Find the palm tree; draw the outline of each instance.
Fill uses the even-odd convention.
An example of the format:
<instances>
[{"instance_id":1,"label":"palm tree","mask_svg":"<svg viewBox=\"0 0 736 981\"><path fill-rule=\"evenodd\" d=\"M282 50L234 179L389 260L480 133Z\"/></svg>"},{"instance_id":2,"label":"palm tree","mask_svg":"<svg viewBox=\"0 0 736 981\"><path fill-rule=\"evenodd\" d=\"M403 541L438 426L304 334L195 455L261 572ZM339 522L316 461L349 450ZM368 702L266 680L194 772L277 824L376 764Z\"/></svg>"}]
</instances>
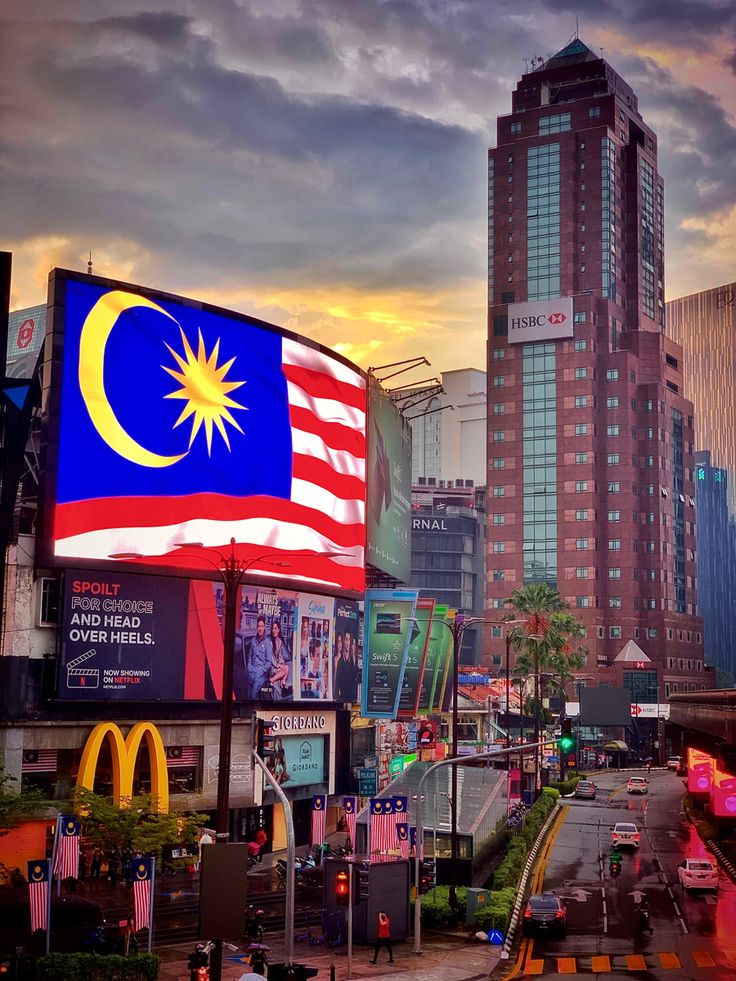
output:
<instances>
[{"instance_id":1,"label":"palm tree","mask_svg":"<svg viewBox=\"0 0 736 981\"><path fill-rule=\"evenodd\" d=\"M512 645L519 653L515 673L519 677L534 675L533 711L535 722L535 743L539 744L540 716L540 667L545 666L553 667L557 673L568 671L573 665L565 662L564 657L570 658L571 653L565 649L573 638L582 636L583 627L572 614L568 613L569 607L557 589L546 584L529 584L513 592L506 603L513 608L515 617L524 621L523 626L513 639ZM538 745L535 749L535 784L538 779L539 769L539 750Z\"/></svg>"}]
</instances>

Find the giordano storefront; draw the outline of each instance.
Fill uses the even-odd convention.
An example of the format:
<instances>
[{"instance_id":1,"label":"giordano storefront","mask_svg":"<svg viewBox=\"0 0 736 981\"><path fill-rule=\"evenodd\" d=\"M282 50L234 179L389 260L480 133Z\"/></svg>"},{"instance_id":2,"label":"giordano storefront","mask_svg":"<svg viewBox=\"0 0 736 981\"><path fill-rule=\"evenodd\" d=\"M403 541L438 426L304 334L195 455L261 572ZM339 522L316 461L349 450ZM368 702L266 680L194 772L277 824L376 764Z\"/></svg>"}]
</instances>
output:
<instances>
[{"instance_id":1,"label":"giordano storefront","mask_svg":"<svg viewBox=\"0 0 736 981\"><path fill-rule=\"evenodd\" d=\"M158 799L161 807L178 811L215 812L218 774L219 722L155 720L92 722L68 721L30 722L0 727L0 757L4 757L6 775L42 791L50 801L71 801L77 784L89 787L99 794L116 797L148 793ZM272 723L273 748L264 761L291 803L298 845L309 842L311 798L313 794L335 794L349 791L349 712L342 710L304 710L258 710L254 716ZM286 846L283 810L259 769L253 770L251 751L254 737L254 718L233 719L231 786L231 840L250 840L260 826L264 828L275 850ZM328 831L335 827L336 807L328 810Z\"/></svg>"}]
</instances>

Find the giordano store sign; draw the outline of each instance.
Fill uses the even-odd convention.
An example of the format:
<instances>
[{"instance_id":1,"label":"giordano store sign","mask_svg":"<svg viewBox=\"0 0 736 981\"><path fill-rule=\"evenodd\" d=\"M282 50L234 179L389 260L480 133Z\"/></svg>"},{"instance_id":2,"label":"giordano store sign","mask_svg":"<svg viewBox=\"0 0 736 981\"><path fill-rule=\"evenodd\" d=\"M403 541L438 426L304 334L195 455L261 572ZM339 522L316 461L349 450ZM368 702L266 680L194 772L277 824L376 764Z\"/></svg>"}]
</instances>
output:
<instances>
[{"instance_id":1,"label":"giordano store sign","mask_svg":"<svg viewBox=\"0 0 736 981\"><path fill-rule=\"evenodd\" d=\"M100 754L104 741L108 741L112 760L113 800L118 807L126 807L132 797L135 769L141 744L145 740L151 764L151 793L154 809L162 813L169 812L168 774L165 748L158 729L151 722L140 722L134 725L125 738L116 723L106 722L97 725L88 738L84 748L77 778L77 787L92 791Z\"/></svg>"}]
</instances>

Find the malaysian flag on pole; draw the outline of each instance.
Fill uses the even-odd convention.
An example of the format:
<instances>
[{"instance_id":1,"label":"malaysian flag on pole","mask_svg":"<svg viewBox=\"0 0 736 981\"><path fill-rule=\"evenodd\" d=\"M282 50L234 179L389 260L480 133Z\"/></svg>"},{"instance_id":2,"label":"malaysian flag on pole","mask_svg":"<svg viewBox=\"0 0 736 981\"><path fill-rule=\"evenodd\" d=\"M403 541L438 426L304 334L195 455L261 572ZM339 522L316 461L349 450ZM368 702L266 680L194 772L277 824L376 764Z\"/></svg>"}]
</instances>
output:
<instances>
[{"instance_id":1,"label":"malaysian flag on pole","mask_svg":"<svg viewBox=\"0 0 736 981\"><path fill-rule=\"evenodd\" d=\"M53 526L53 555L98 560L118 552L139 553L136 563L201 569L201 560L175 544L195 540L215 550L234 538L236 559L250 563L250 571L359 592L364 589L366 472L366 381L359 371L335 354L241 315L100 284L67 279L63 320L65 360L55 383L61 396L57 493ZM288 572L274 571L280 552L288 563ZM130 398L134 377L136 398Z\"/></svg>"},{"instance_id":2,"label":"malaysian flag on pole","mask_svg":"<svg viewBox=\"0 0 736 981\"><path fill-rule=\"evenodd\" d=\"M350 846L354 852L356 845L357 800L355 796L343 797L343 806L347 831L350 841Z\"/></svg>"},{"instance_id":3,"label":"malaysian flag on pole","mask_svg":"<svg viewBox=\"0 0 736 981\"><path fill-rule=\"evenodd\" d=\"M60 814L57 823L57 833L58 837L56 845L53 870L53 874L61 880L69 878L78 878L79 872L80 844L80 826L76 816L68 814Z\"/></svg>"},{"instance_id":4,"label":"malaysian flag on pole","mask_svg":"<svg viewBox=\"0 0 736 981\"><path fill-rule=\"evenodd\" d=\"M396 826L397 837L399 845L400 853L402 859L408 859L410 850L409 827L407 823L397 823Z\"/></svg>"},{"instance_id":5,"label":"malaysian flag on pole","mask_svg":"<svg viewBox=\"0 0 736 981\"><path fill-rule=\"evenodd\" d=\"M395 847L396 841L395 823L393 812L393 802L392 798L380 799L373 798L370 802L370 853L386 852Z\"/></svg>"},{"instance_id":6,"label":"malaysian flag on pole","mask_svg":"<svg viewBox=\"0 0 736 981\"><path fill-rule=\"evenodd\" d=\"M152 926L153 896L153 857L133 858L132 865L133 895L134 903L134 928L137 931L147 927L150 937Z\"/></svg>"},{"instance_id":7,"label":"malaysian flag on pole","mask_svg":"<svg viewBox=\"0 0 736 981\"><path fill-rule=\"evenodd\" d=\"M393 820L395 825L408 819L408 796L396 796L392 798L393 806Z\"/></svg>"},{"instance_id":8,"label":"malaysian flag on pole","mask_svg":"<svg viewBox=\"0 0 736 981\"><path fill-rule=\"evenodd\" d=\"M325 839L326 819L327 799L326 795L313 795L312 800L311 823L311 846L322 845Z\"/></svg>"},{"instance_id":9,"label":"malaysian flag on pole","mask_svg":"<svg viewBox=\"0 0 736 981\"><path fill-rule=\"evenodd\" d=\"M27 875L29 886L31 925L32 933L39 929L46 930L48 926L49 894L50 885L49 880L50 862L46 859L27 862Z\"/></svg>"}]
</instances>

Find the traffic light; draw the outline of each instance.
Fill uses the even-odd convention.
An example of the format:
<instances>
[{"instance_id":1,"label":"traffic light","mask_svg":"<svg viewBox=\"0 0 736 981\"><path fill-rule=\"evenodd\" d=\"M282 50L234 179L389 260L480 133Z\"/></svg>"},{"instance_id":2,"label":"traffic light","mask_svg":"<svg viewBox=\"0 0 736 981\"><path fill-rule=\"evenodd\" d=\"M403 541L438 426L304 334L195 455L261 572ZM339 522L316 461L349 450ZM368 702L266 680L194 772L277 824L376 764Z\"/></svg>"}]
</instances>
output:
<instances>
[{"instance_id":1,"label":"traffic light","mask_svg":"<svg viewBox=\"0 0 736 981\"><path fill-rule=\"evenodd\" d=\"M340 907L347 907L350 902L350 874L348 869L341 869L336 872L335 881L335 893L336 905Z\"/></svg>"},{"instance_id":2,"label":"traffic light","mask_svg":"<svg viewBox=\"0 0 736 981\"><path fill-rule=\"evenodd\" d=\"M424 861L420 862L420 879L418 891L420 895L426 894L436 886L436 865L434 860L430 861Z\"/></svg>"},{"instance_id":3,"label":"traffic light","mask_svg":"<svg viewBox=\"0 0 736 981\"><path fill-rule=\"evenodd\" d=\"M572 733L572 720L566 719L561 722L561 733L558 741L559 753L560 757L567 757L574 752L575 746L575 738Z\"/></svg>"},{"instance_id":4,"label":"traffic light","mask_svg":"<svg viewBox=\"0 0 736 981\"><path fill-rule=\"evenodd\" d=\"M355 881L356 889L356 894L354 901L356 905L362 901L368 900L370 893L370 870L369 866L364 864L356 867L357 876Z\"/></svg>"},{"instance_id":5,"label":"traffic light","mask_svg":"<svg viewBox=\"0 0 736 981\"><path fill-rule=\"evenodd\" d=\"M260 757L265 760L267 756L272 755L274 750L275 742L273 721L262 719L257 719L257 751Z\"/></svg>"}]
</instances>

